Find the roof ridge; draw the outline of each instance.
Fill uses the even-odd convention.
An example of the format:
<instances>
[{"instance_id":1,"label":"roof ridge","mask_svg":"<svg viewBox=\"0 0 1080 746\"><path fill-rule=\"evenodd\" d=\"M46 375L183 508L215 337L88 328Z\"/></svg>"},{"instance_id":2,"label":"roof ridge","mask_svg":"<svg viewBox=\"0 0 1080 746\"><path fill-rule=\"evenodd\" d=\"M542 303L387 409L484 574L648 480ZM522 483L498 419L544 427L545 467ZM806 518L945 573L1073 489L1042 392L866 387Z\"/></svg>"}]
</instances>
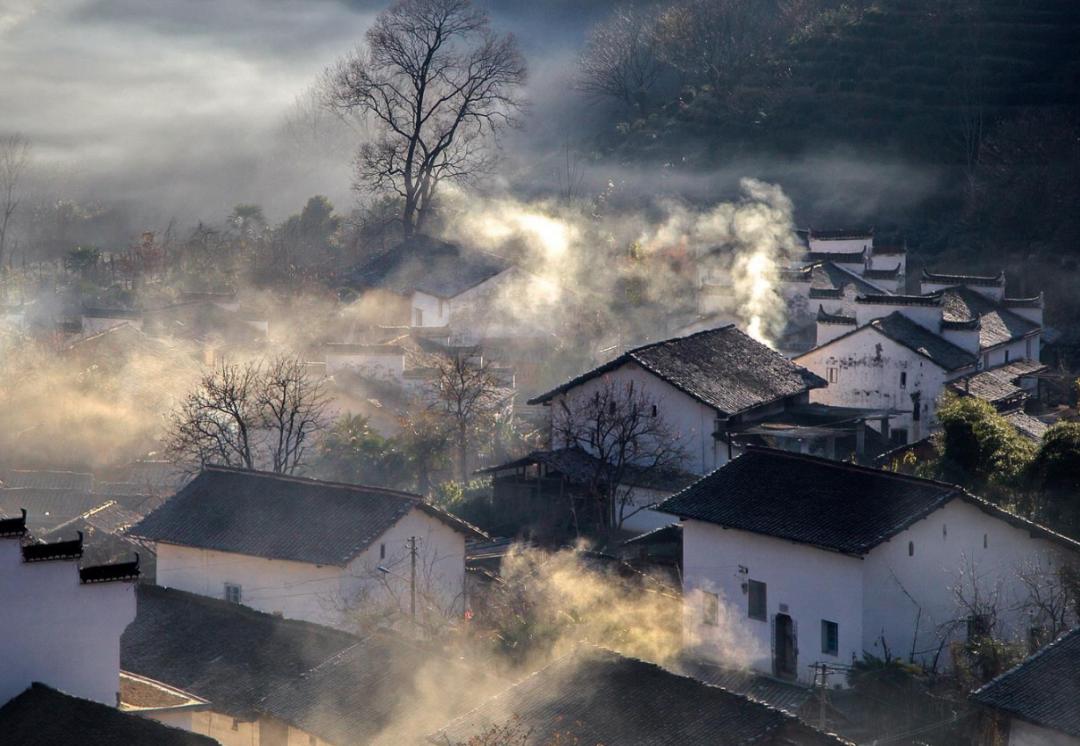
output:
<instances>
[{"instance_id":1,"label":"roof ridge","mask_svg":"<svg viewBox=\"0 0 1080 746\"><path fill-rule=\"evenodd\" d=\"M964 491L962 487L953 483L885 470L850 462L763 446L752 444L747 444L743 447L744 454L756 452L776 455L795 460L801 460L862 473L870 474L899 481L923 484L930 484L960 492Z\"/></svg>"},{"instance_id":2,"label":"roof ridge","mask_svg":"<svg viewBox=\"0 0 1080 746\"><path fill-rule=\"evenodd\" d=\"M212 464L208 464L202 468L202 473L210 471L235 474L313 485L323 486L354 491L365 491L409 498L415 501L424 502L424 496L417 494L378 486L323 480L313 478L253 469Z\"/></svg>"},{"instance_id":3,"label":"roof ridge","mask_svg":"<svg viewBox=\"0 0 1080 746\"><path fill-rule=\"evenodd\" d=\"M737 331L741 331L736 326L734 322L730 322L720 326L701 330L684 335L671 337L661 340L636 347L626 351L620 357L628 355L632 355L637 352L653 348L670 343L683 341L707 334L726 329L733 328Z\"/></svg>"}]
</instances>

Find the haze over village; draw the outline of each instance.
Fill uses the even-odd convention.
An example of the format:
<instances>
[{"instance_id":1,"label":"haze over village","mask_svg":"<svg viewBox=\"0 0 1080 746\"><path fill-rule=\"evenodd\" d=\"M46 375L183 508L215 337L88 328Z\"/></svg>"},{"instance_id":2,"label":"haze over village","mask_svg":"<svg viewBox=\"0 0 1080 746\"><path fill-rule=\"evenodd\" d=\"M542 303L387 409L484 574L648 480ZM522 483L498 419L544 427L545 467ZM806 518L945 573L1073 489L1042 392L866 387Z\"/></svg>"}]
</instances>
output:
<instances>
[{"instance_id":1,"label":"haze over village","mask_svg":"<svg viewBox=\"0 0 1080 746\"><path fill-rule=\"evenodd\" d=\"M5 0L0 10L0 743L21 746L337 746L378 745L505 746L737 745L1080 746L1080 6L1066 0L551 0L248 0L142 3L123 0Z\"/></svg>"}]
</instances>

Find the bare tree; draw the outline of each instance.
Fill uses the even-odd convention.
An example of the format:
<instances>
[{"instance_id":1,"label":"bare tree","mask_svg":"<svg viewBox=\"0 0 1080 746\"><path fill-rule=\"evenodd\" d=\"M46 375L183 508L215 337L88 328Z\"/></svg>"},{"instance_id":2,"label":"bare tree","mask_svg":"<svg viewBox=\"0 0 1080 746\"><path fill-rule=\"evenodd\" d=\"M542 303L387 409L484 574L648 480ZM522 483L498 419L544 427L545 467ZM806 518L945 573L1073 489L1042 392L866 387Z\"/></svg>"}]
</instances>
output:
<instances>
[{"instance_id":1,"label":"bare tree","mask_svg":"<svg viewBox=\"0 0 1080 746\"><path fill-rule=\"evenodd\" d=\"M513 35L497 35L490 30L488 15L465 0L400 0L379 16L366 36L366 45L353 51L325 72L323 85L329 106L340 113L362 115L379 126L379 137L363 145L358 158L358 176L378 191L394 191L402 200L401 223L406 239L422 228L439 185L443 180L464 180L485 168L489 159L486 140L512 121L521 104L517 92L526 75L525 65Z\"/></svg>"},{"instance_id":2,"label":"bare tree","mask_svg":"<svg viewBox=\"0 0 1080 746\"><path fill-rule=\"evenodd\" d=\"M650 92L663 70L663 64L659 56L656 29L657 12L654 8L642 8L631 5L624 5L615 9L611 16L593 28L589 35L580 63L580 75L579 86L583 91L596 96L612 98L639 113L645 110Z\"/></svg>"},{"instance_id":3,"label":"bare tree","mask_svg":"<svg viewBox=\"0 0 1080 746\"><path fill-rule=\"evenodd\" d=\"M30 142L19 133L0 138L0 267L7 257L9 233L14 215L18 208L22 198L20 185L30 160Z\"/></svg>"},{"instance_id":4,"label":"bare tree","mask_svg":"<svg viewBox=\"0 0 1080 746\"><path fill-rule=\"evenodd\" d=\"M434 356L431 363L435 371L432 394L432 408L447 421L451 437L454 441L457 459L457 477L462 482L468 481L470 456L477 442L482 436L491 432L499 412L507 402L507 389L490 368L462 353Z\"/></svg>"},{"instance_id":5,"label":"bare tree","mask_svg":"<svg viewBox=\"0 0 1080 746\"><path fill-rule=\"evenodd\" d=\"M327 399L322 381L312 378L300 359L281 356L268 362L254 361L241 364L224 363L207 373L171 416L166 448L173 460L199 468L212 464L252 469L265 467L275 472L291 474L301 468L314 436L325 427Z\"/></svg>"},{"instance_id":6,"label":"bare tree","mask_svg":"<svg viewBox=\"0 0 1080 746\"><path fill-rule=\"evenodd\" d=\"M1020 608L1030 619L1031 638L1028 645L1033 648L1046 644L1080 623L1080 568L1074 563L1066 563L1053 566L1035 557L1017 568L1017 574L1026 591L1026 597L1021 601Z\"/></svg>"},{"instance_id":7,"label":"bare tree","mask_svg":"<svg viewBox=\"0 0 1080 746\"><path fill-rule=\"evenodd\" d=\"M552 445L581 448L596 457L595 467L588 478L589 490L601 528L618 529L627 518L649 506L638 504L634 498L634 485L680 469L686 458L680 435L667 423L661 412L659 403L634 383L606 379L590 393L585 392L572 399L562 399L553 420Z\"/></svg>"}]
</instances>

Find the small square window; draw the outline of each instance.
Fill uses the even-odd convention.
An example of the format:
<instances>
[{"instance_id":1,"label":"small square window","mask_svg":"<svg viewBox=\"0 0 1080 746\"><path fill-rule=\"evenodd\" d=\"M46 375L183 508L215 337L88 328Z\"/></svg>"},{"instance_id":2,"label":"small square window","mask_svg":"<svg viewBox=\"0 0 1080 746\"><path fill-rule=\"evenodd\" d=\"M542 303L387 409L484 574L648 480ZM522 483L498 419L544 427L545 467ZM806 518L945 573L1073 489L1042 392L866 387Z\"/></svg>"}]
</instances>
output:
<instances>
[{"instance_id":1,"label":"small square window","mask_svg":"<svg viewBox=\"0 0 1080 746\"><path fill-rule=\"evenodd\" d=\"M835 656L838 655L838 623L826 620L821 620L821 635L822 653Z\"/></svg>"},{"instance_id":2,"label":"small square window","mask_svg":"<svg viewBox=\"0 0 1080 746\"><path fill-rule=\"evenodd\" d=\"M703 623L710 626L717 626L719 622L719 598L717 594L703 590Z\"/></svg>"},{"instance_id":3,"label":"small square window","mask_svg":"<svg viewBox=\"0 0 1080 746\"><path fill-rule=\"evenodd\" d=\"M224 583L224 597L227 602L239 604L242 598L242 590L240 584Z\"/></svg>"},{"instance_id":4,"label":"small square window","mask_svg":"<svg viewBox=\"0 0 1080 746\"><path fill-rule=\"evenodd\" d=\"M761 621L767 621L767 588L766 583L753 580L748 580L748 614L749 618Z\"/></svg>"}]
</instances>

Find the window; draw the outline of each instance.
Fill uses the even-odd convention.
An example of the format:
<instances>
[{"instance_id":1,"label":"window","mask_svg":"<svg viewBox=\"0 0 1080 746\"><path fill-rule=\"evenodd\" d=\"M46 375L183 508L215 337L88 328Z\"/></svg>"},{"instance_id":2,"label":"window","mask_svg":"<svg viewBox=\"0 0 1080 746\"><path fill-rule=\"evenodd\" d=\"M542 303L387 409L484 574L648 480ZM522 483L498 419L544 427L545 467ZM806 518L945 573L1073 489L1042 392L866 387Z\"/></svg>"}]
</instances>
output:
<instances>
[{"instance_id":1,"label":"window","mask_svg":"<svg viewBox=\"0 0 1080 746\"><path fill-rule=\"evenodd\" d=\"M943 539L947 539L947 524L942 524L942 533Z\"/></svg>"},{"instance_id":2,"label":"window","mask_svg":"<svg viewBox=\"0 0 1080 746\"><path fill-rule=\"evenodd\" d=\"M838 623L826 620L821 620L821 639L822 653L835 656L838 655Z\"/></svg>"},{"instance_id":3,"label":"window","mask_svg":"<svg viewBox=\"0 0 1080 746\"><path fill-rule=\"evenodd\" d=\"M438 303L438 312L440 320L444 314L444 300L439 298Z\"/></svg>"},{"instance_id":4,"label":"window","mask_svg":"<svg viewBox=\"0 0 1080 746\"><path fill-rule=\"evenodd\" d=\"M749 618L762 621L767 621L767 588L766 583L752 580L748 580L748 614Z\"/></svg>"},{"instance_id":5,"label":"window","mask_svg":"<svg viewBox=\"0 0 1080 746\"><path fill-rule=\"evenodd\" d=\"M983 545L984 549L988 548L988 534L984 534L983 541Z\"/></svg>"},{"instance_id":6,"label":"window","mask_svg":"<svg viewBox=\"0 0 1080 746\"><path fill-rule=\"evenodd\" d=\"M890 430L890 438L891 442L897 445L905 445L908 441L908 432L906 428L894 428Z\"/></svg>"},{"instance_id":7,"label":"window","mask_svg":"<svg viewBox=\"0 0 1080 746\"><path fill-rule=\"evenodd\" d=\"M1007 363L1010 361L1010 352L1007 348L1004 353L1004 362Z\"/></svg>"},{"instance_id":8,"label":"window","mask_svg":"<svg viewBox=\"0 0 1080 746\"><path fill-rule=\"evenodd\" d=\"M658 416L658 405L652 403L651 408L651 416L654 417L654 418Z\"/></svg>"},{"instance_id":9,"label":"window","mask_svg":"<svg viewBox=\"0 0 1080 746\"><path fill-rule=\"evenodd\" d=\"M423 313L422 309L414 308L414 326L423 326Z\"/></svg>"},{"instance_id":10,"label":"window","mask_svg":"<svg viewBox=\"0 0 1080 746\"><path fill-rule=\"evenodd\" d=\"M836 383L838 379L838 369L835 367L827 367L827 379L828 383Z\"/></svg>"},{"instance_id":11,"label":"window","mask_svg":"<svg viewBox=\"0 0 1080 746\"><path fill-rule=\"evenodd\" d=\"M239 719L233 717L231 726L231 730L236 731L240 730L239 729L239 723L240 723Z\"/></svg>"},{"instance_id":12,"label":"window","mask_svg":"<svg viewBox=\"0 0 1080 746\"><path fill-rule=\"evenodd\" d=\"M380 559L385 559L386 555L386 547L385 543L381 543L383 544L380 544Z\"/></svg>"},{"instance_id":13,"label":"window","mask_svg":"<svg viewBox=\"0 0 1080 746\"><path fill-rule=\"evenodd\" d=\"M614 415L616 414L616 403L614 400L610 400L608 408L609 410L609 414Z\"/></svg>"},{"instance_id":14,"label":"window","mask_svg":"<svg viewBox=\"0 0 1080 746\"><path fill-rule=\"evenodd\" d=\"M224 586L224 597L227 602L240 604L242 599L241 586L237 584L225 583Z\"/></svg>"},{"instance_id":15,"label":"window","mask_svg":"<svg viewBox=\"0 0 1080 746\"><path fill-rule=\"evenodd\" d=\"M908 555L910 556L914 556L914 545L913 541L909 541L908 546Z\"/></svg>"},{"instance_id":16,"label":"window","mask_svg":"<svg viewBox=\"0 0 1080 746\"><path fill-rule=\"evenodd\" d=\"M920 404L921 398L921 392L915 392L911 394L911 398L913 407L912 421L921 421L921 412L922 412Z\"/></svg>"},{"instance_id":17,"label":"window","mask_svg":"<svg viewBox=\"0 0 1080 746\"><path fill-rule=\"evenodd\" d=\"M900 388L906 388L907 380L907 374L903 370L900 374Z\"/></svg>"},{"instance_id":18,"label":"window","mask_svg":"<svg viewBox=\"0 0 1080 746\"><path fill-rule=\"evenodd\" d=\"M719 621L719 598L717 594L703 590L703 623L707 625L714 626L718 625Z\"/></svg>"}]
</instances>

